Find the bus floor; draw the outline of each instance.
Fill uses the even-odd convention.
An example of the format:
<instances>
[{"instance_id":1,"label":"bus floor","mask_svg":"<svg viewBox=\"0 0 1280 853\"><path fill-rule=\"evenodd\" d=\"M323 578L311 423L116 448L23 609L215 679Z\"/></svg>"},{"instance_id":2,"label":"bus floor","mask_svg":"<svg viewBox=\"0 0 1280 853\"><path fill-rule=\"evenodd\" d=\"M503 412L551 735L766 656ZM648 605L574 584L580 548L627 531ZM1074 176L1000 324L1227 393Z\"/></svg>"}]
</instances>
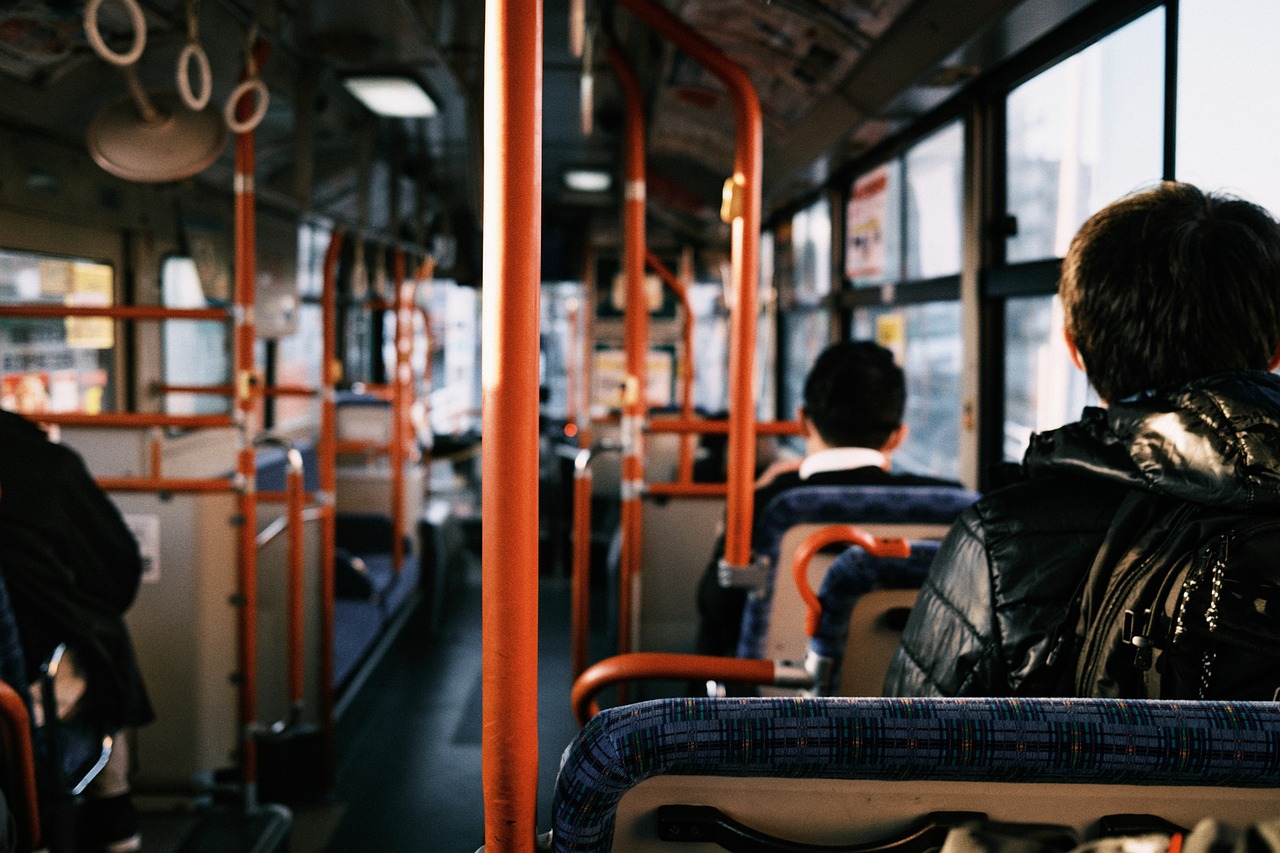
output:
<instances>
[{"instance_id":1,"label":"bus floor","mask_svg":"<svg viewBox=\"0 0 1280 853\"><path fill-rule=\"evenodd\" d=\"M336 791L322 806L294 805L293 853L347 853L351 851L433 851L471 853L484 843L481 771L481 600L479 560L470 551L468 564L451 571L449 590L438 629L432 632L426 608L420 606L339 719ZM559 755L578 731L570 709L569 585L565 579L543 578L540 597L539 732L539 821L546 822Z\"/></svg>"}]
</instances>

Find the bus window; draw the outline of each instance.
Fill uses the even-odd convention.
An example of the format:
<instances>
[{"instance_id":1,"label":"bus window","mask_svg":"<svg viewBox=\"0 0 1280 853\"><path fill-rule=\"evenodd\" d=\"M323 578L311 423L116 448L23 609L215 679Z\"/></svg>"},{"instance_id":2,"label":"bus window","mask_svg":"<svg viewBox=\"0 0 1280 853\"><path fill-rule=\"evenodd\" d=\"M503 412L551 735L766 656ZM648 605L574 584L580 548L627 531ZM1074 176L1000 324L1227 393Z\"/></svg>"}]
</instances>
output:
<instances>
[{"instance_id":1,"label":"bus window","mask_svg":"<svg viewBox=\"0 0 1280 853\"><path fill-rule=\"evenodd\" d=\"M775 276L780 302L780 350L786 353L776 416L780 419L791 419L802 402L803 384L810 368L831 339L831 324L827 299L831 292L831 200L825 195L816 202L795 215L787 229L779 228L778 235L791 238L775 256Z\"/></svg>"},{"instance_id":2,"label":"bus window","mask_svg":"<svg viewBox=\"0 0 1280 853\"><path fill-rule=\"evenodd\" d=\"M905 420L909 428L908 438L893 456L894 466L910 472L958 479L961 406L960 372L962 343L959 283L961 264L964 137L962 123L954 120L907 148L901 156L855 179L847 209L845 273L854 286L853 338L874 340L892 350L906 373L908 395Z\"/></svg>"},{"instance_id":3,"label":"bus window","mask_svg":"<svg viewBox=\"0 0 1280 853\"><path fill-rule=\"evenodd\" d=\"M301 222L297 230L296 278L299 298L295 333L278 339L276 355L276 384L286 386L316 387L322 382L323 314L320 298L323 286L322 273L324 255L330 239L330 230L307 222ZM315 407L314 399L286 396L275 400L275 427L285 429L297 423L305 423Z\"/></svg>"},{"instance_id":4,"label":"bus window","mask_svg":"<svg viewBox=\"0 0 1280 853\"><path fill-rule=\"evenodd\" d=\"M1162 172L1163 93L1165 12L1162 6L1052 67L1010 92L1007 103L1007 211L1016 221L1016 233L1007 241L1007 261L1011 263L1063 256L1074 233L1089 215L1122 195L1160 180Z\"/></svg>"},{"instance_id":5,"label":"bus window","mask_svg":"<svg viewBox=\"0 0 1280 853\"><path fill-rule=\"evenodd\" d=\"M46 412L96 412L113 409L115 322L105 318L68 318L64 319L12 318L0 320L0 408L27 414ZM114 271L110 265L83 260L30 253L0 251L0 302L110 306L114 301Z\"/></svg>"},{"instance_id":6,"label":"bus window","mask_svg":"<svg viewBox=\"0 0 1280 853\"><path fill-rule=\"evenodd\" d=\"M162 327L164 384L193 386L229 384L231 380L231 338L226 325L219 323L183 319L166 321ZM204 308L210 305L200 274L201 268L192 257L173 256L165 259L161 269L161 289L164 306L168 308ZM183 392L171 392L164 395L164 411L169 414L182 415L227 413L231 410L231 400L229 396Z\"/></svg>"},{"instance_id":7,"label":"bus window","mask_svg":"<svg viewBox=\"0 0 1280 853\"><path fill-rule=\"evenodd\" d=\"M907 389L907 401L904 419L909 428L907 440L892 454L895 469L945 478L959 479L959 456L961 341L961 309L959 301L939 301L905 305L894 308L868 307L855 311L853 330L854 338L874 340L895 351L904 369Z\"/></svg>"},{"instance_id":8,"label":"bus window","mask_svg":"<svg viewBox=\"0 0 1280 853\"><path fill-rule=\"evenodd\" d=\"M909 150L905 157L906 188L904 230L906 251L904 255L905 277L907 281L932 279L959 274L962 263L963 128L959 122L953 122Z\"/></svg>"},{"instance_id":9,"label":"bus window","mask_svg":"<svg viewBox=\"0 0 1280 853\"><path fill-rule=\"evenodd\" d=\"M778 290L775 281L776 253L778 238L774 231L765 231L760 238L758 315L755 363L757 418L761 420L771 420L776 416L778 405L777 357L779 353L777 335ZM726 284L726 295L730 290Z\"/></svg>"},{"instance_id":10,"label":"bus window","mask_svg":"<svg viewBox=\"0 0 1280 853\"><path fill-rule=\"evenodd\" d=\"M1280 56L1274 48L1280 38L1280 20L1272 0L1180 0L1179 13L1176 174L1179 180L1240 195L1273 211L1280 211L1280 167L1274 156L1275 140L1280 132L1280 107L1275 98L1276 83L1280 81Z\"/></svg>"},{"instance_id":11,"label":"bus window","mask_svg":"<svg viewBox=\"0 0 1280 853\"><path fill-rule=\"evenodd\" d=\"M583 322L580 313L583 301L581 284L575 282L557 282L542 284L541 312L543 384L549 395L542 405L543 413L554 418L568 419L574 414L569 397L570 386L569 371L571 365L576 366L581 358L581 329ZM579 312L578 319L571 325L570 312Z\"/></svg>"},{"instance_id":12,"label":"bus window","mask_svg":"<svg viewBox=\"0 0 1280 853\"><path fill-rule=\"evenodd\" d=\"M729 330L728 313L724 300L724 288L720 283L698 282L693 285L689 294L695 316L694 389L694 406L705 412L722 412L728 409L728 362Z\"/></svg>"},{"instance_id":13,"label":"bus window","mask_svg":"<svg viewBox=\"0 0 1280 853\"><path fill-rule=\"evenodd\" d=\"M1004 459L1011 461L1021 461L1032 433L1054 429L1077 419L1085 405L1097 405L1098 397L1088 385L1085 375L1071 363L1062 334L1063 320L1061 300L1055 295L1015 298L1008 299L1006 310L1005 399L1005 425L1002 444Z\"/></svg>"},{"instance_id":14,"label":"bus window","mask_svg":"<svg viewBox=\"0 0 1280 853\"><path fill-rule=\"evenodd\" d=\"M433 345L431 390L429 398L431 426L436 435L463 433L479 429L480 387L480 294L476 288L459 285L454 280L437 279L432 282L429 303L434 325L442 340Z\"/></svg>"},{"instance_id":15,"label":"bus window","mask_svg":"<svg viewBox=\"0 0 1280 853\"><path fill-rule=\"evenodd\" d=\"M856 287L873 287L900 280L904 273L901 262L902 252L902 161L895 159L859 177L852 188L846 214L845 276Z\"/></svg>"}]
</instances>

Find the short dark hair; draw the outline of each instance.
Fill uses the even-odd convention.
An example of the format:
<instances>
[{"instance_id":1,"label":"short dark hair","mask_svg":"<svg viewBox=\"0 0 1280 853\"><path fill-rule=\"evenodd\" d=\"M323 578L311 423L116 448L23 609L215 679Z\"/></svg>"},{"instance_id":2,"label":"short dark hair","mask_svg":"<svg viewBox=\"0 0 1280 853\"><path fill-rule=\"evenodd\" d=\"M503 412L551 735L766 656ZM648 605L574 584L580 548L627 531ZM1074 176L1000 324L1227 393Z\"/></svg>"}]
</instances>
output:
<instances>
[{"instance_id":1,"label":"short dark hair","mask_svg":"<svg viewBox=\"0 0 1280 853\"><path fill-rule=\"evenodd\" d=\"M1229 370L1266 369L1280 341L1280 226L1264 208L1231 196L1206 193L1189 184L1170 182L1123 198L1090 217L1074 238L1063 263L1060 288L1067 328L1079 352L1091 384L1105 401L1116 401L1143 391L1178 386L1202 377Z\"/></svg>"},{"instance_id":2,"label":"short dark hair","mask_svg":"<svg viewBox=\"0 0 1280 853\"><path fill-rule=\"evenodd\" d=\"M834 447L860 447L881 448L901 424L905 403L905 377L889 350L869 341L839 343L829 347L816 360L805 382L803 397L806 414L823 441Z\"/></svg>"}]
</instances>

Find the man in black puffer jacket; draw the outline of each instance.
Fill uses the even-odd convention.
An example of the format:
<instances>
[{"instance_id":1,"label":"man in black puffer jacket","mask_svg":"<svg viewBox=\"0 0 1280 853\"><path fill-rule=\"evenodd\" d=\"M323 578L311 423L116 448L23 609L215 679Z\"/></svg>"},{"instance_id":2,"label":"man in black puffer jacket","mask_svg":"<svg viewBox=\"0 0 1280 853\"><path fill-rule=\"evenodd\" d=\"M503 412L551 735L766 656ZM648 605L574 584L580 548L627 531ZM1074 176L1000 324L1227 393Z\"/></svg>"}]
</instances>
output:
<instances>
[{"instance_id":1,"label":"man in black puffer jacket","mask_svg":"<svg viewBox=\"0 0 1280 853\"><path fill-rule=\"evenodd\" d=\"M1240 200L1201 192L1191 185L1170 183L1120 200L1096 214L1081 228L1064 259L1061 284L1068 348L1107 407L1086 409L1080 421L1033 438L1022 465L1023 481L989 494L963 514L945 540L911 616L885 683L885 696L1071 695L1075 671L1073 640L1076 627L1072 604L1124 499L1136 492L1248 513L1280 515L1280 376L1266 372L1280 364L1280 227L1263 209Z\"/></svg>"}]
</instances>

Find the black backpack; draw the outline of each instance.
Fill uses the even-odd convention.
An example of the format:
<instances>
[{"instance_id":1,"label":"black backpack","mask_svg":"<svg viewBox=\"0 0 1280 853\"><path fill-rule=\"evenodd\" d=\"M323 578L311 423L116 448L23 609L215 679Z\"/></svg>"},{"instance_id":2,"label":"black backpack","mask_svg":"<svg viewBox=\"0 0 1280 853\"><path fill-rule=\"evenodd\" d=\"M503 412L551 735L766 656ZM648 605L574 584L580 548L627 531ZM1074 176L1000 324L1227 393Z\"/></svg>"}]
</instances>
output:
<instances>
[{"instance_id":1,"label":"black backpack","mask_svg":"<svg viewBox=\"0 0 1280 853\"><path fill-rule=\"evenodd\" d=\"M1122 503L1076 599L1078 611L1075 695L1096 697L1270 700L1280 698L1280 516L1245 513L1134 491Z\"/></svg>"}]
</instances>

